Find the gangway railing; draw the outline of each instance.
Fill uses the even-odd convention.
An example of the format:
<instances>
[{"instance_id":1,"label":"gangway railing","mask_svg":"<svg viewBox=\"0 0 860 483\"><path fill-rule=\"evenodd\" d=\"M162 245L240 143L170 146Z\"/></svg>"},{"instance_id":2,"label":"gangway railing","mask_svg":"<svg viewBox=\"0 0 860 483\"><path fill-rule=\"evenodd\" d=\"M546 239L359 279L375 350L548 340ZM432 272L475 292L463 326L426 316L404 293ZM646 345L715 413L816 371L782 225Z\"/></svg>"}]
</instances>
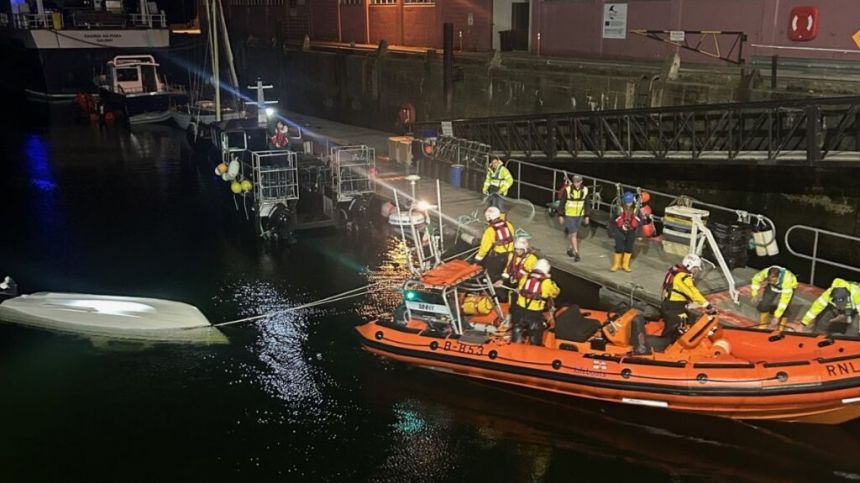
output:
<instances>
[{"instance_id":1,"label":"gangway railing","mask_svg":"<svg viewBox=\"0 0 860 483\"><path fill-rule=\"evenodd\" d=\"M63 30L120 29L132 28L136 29L145 28L167 29L167 15L162 11L158 13L131 13L127 14L85 10L77 10L65 17L58 15L59 22L55 23L55 14L51 12L37 13L16 13L11 15L13 28L24 30L53 29Z\"/></svg>"},{"instance_id":2,"label":"gangway railing","mask_svg":"<svg viewBox=\"0 0 860 483\"><path fill-rule=\"evenodd\" d=\"M485 171L489 161L491 146L487 144L451 136L443 136L436 137L435 143L433 146L433 157L451 164L462 165L467 169L481 172Z\"/></svg>"},{"instance_id":3,"label":"gangway railing","mask_svg":"<svg viewBox=\"0 0 860 483\"><path fill-rule=\"evenodd\" d=\"M704 161L717 163L765 160L798 164L809 164L821 161L860 161L860 97L838 97L635 109L523 115L455 120L450 122L453 136L467 139L492 146L493 151L508 157L531 159L582 159ZM416 131L441 130L440 122L415 124Z\"/></svg>"},{"instance_id":4,"label":"gangway railing","mask_svg":"<svg viewBox=\"0 0 860 483\"><path fill-rule=\"evenodd\" d=\"M787 250L792 254L803 259L810 260L810 285L815 285L816 265L819 263L855 272L860 274L860 267L853 266L820 257L818 253L819 249L819 243L821 235L829 236L856 243L860 243L860 237L853 236L809 226L805 225L794 225L787 230L784 236L784 243ZM808 254L799 252L793 248L790 242L790 235L796 231L811 232L813 236L812 253Z\"/></svg>"},{"instance_id":5,"label":"gangway railing","mask_svg":"<svg viewBox=\"0 0 860 483\"><path fill-rule=\"evenodd\" d=\"M584 184L590 188L589 202L592 209L599 209L609 211L617 202L616 197L625 191L630 191L638 194L645 190L652 197L649 204L653 207L660 208L674 204L682 196L611 180L600 178L517 159L508 159L505 164L514 175L515 192L517 199L523 199L523 186L542 192L548 193L547 204L555 201L559 188L565 179L569 179L576 175L582 176ZM740 223L748 223L761 221L775 231L775 223L765 215L718 205L701 201L685 196L691 207L705 209L709 211L718 211L734 217ZM524 180L524 167L529 167L529 179L544 177L551 180L551 186L544 184ZM602 193L607 188L616 192L611 199L605 200ZM659 221L663 219L660 215L654 213L653 217ZM540 200L529 199L533 202L540 204Z\"/></svg>"}]
</instances>

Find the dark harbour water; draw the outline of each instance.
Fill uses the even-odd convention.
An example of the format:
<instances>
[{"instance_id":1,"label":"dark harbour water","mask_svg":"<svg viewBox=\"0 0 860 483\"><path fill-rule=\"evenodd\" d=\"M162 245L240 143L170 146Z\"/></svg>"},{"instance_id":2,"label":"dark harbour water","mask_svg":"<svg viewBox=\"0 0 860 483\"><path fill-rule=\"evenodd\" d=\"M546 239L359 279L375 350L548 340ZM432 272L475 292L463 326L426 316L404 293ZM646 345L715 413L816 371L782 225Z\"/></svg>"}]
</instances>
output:
<instances>
[{"instance_id":1,"label":"dark harbour water","mask_svg":"<svg viewBox=\"0 0 860 483\"><path fill-rule=\"evenodd\" d=\"M225 330L231 344L218 346L151 345L109 342L0 324L0 481L567 481L599 479L603 481L846 481L860 479L860 423L833 427L775 424L755 425L703 417L559 398L420 370L376 358L360 349L351 327L397 303L393 294L360 298ZM163 127L101 129L72 123L66 111L22 104L18 111L27 114L18 127L0 132L3 147L0 214L0 271L15 275L23 291L58 290L159 297L196 304L213 321L222 321L303 303L369 283L399 277L397 242L383 234L364 239L346 239L332 232L305 233L291 250L269 249L255 239L203 162L191 156L180 132ZM571 281L563 281L569 300L589 304L592 296Z\"/></svg>"}]
</instances>

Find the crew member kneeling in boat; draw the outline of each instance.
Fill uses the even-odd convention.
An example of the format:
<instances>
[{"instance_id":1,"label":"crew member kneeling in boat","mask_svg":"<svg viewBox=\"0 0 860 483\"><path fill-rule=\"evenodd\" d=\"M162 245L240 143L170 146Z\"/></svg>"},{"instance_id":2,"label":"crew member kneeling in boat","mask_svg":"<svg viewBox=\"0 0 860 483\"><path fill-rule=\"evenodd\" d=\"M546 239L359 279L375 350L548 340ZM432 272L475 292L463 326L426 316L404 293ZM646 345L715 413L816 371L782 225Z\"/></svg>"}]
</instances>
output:
<instances>
[{"instance_id":1,"label":"crew member kneeling in boat","mask_svg":"<svg viewBox=\"0 0 860 483\"><path fill-rule=\"evenodd\" d=\"M696 321L691 319L695 317L696 313L688 310L687 305L692 302L701 306L710 314L716 313L716 309L708 302L694 284L694 277L702 268L702 260L698 255L688 254L683 258L682 263L674 265L668 271L664 279L662 291L662 311L664 326L661 337L666 338L668 343L672 343L680 336L682 328Z\"/></svg>"},{"instance_id":2,"label":"crew member kneeling in boat","mask_svg":"<svg viewBox=\"0 0 860 483\"><path fill-rule=\"evenodd\" d=\"M858 335L858 307L860 307L860 284L850 282L840 278L836 278L828 289L812 304L802 320L802 324L808 326L815 320L814 332L828 335L837 334Z\"/></svg>"},{"instance_id":3,"label":"crew member kneeling in boat","mask_svg":"<svg viewBox=\"0 0 860 483\"><path fill-rule=\"evenodd\" d=\"M18 288L16 283L10 276L6 276L1 283L0 281L0 301L10 298L18 297Z\"/></svg>"},{"instance_id":4,"label":"crew member kneeling in boat","mask_svg":"<svg viewBox=\"0 0 860 483\"><path fill-rule=\"evenodd\" d=\"M512 308L511 316L513 329L511 341L515 343L522 341L524 331L528 332L529 340L532 345L542 345L544 328L544 312L547 308L547 301L560 295L560 288L550 277L551 264L545 259L541 259L536 262L533 270L519 281L517 303Z\"/></svg>"},{"instance_id":5,"label":"crew member kneeling in boat","mask_svg":"<svg viewBox=\"0 0 860 483\"><path fill-rule=\"evenodd\" d=\"M528 240L523 237L518 237L514 243L514 251L508 255L507 262L501 276L503 279L497 282L498 285L504 285L506 288L500 298L503 301L508 300L512 306L516 301L516 291L519 286L519 282L533 270L538 259L536 255L531 249Z\"/></svg>"},{"instance_id":6,"label":"crew member kneeling in boat","mask_svg":"<svg viewBox=\"0 0 860 483\"><path fill-rule=\"evenodd\" d=\"M774 318L778 320L778 327L780 331L784 330L788 321L787 311L793 298L794 290L798 285L796 276L785 268L778 266L771 266L761 271L752 278L751 285L751 303L756 306L759 313L759 323L757 328L769 328L772 314ZM761 286L764 281L764 292L760 294Z\"/></svg>"},{"instance_id":7,"label":"crew member kneeling in boat","mask_svg":"<svg viewBox=\"0 0 860 483\"><path fill-rule=\"evenodd\" d=\"M491 280L495 281L500 279L509 254L514 251L514 226L503 218L501 212L498 208L492 206L485 209L485 215L488 225L482 236L480 246L475 258L486 270Z\"/></svg>"}]
</instances>

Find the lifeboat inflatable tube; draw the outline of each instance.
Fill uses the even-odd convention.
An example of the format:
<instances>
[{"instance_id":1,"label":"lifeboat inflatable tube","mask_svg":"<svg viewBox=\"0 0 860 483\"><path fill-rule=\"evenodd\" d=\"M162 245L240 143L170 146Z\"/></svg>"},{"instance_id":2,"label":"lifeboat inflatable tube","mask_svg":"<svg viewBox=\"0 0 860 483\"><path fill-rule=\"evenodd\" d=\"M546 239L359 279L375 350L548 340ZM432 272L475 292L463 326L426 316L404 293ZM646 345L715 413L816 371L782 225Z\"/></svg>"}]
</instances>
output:
<instances>
[{"instance_id":1,"label":"lifeboat inflatable tube","mask_svg":"<svg viewBox=\"0 0 860 483\"><path fill-rule=\"evenodd\" d=\"M648 355L636 355L631 344L631 330L635 324L644 324L646 340L663 331L661 322L646 323L633 308L620 315L574 307L558 309L550 320L550 328L545 331L542 346L510 342L503 332L507 308L505 303L488 315L479 313L462 318L473 328L458 336L450 325L420 319L421 304L399 319L379 319L355 328L365 349L380 356L431 369L545 391L615 403L637 405L737 419L838 424L860 417L860 340L799 333L782 333L756 329L720 327L719 316L702 315L678 340ZM482 272L479 267L457 259L426 272L417 283L426 288L449 288ZM417 303L407 298L406 305Z\"/></svg>"}]
</instances>

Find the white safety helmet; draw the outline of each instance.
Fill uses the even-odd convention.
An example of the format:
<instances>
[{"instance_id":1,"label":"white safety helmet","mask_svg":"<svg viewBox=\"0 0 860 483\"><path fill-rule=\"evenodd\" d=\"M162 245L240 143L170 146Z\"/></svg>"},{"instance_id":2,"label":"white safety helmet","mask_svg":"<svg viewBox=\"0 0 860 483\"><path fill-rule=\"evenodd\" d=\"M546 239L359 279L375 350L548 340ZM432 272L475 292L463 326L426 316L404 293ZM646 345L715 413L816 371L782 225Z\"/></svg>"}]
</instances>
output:
<instances>
[{"instance_id":1,"label":"white safety helmet","mask_svg":"<svg viewBox=\"0 0 860 483\"><path fill-rule=\"evenodd\" d=\"M694 254L688 254L682 259L682 264L686 269L691 271L697 269L702 269L702 260L698 255Z\"/></svg>"},{"instance_id":2,"label":"white safety helmet","mask_svg":"<svg viewBox=\"0 0 860 483\"><path fill-rule=\"evenodd\" d=\"M535 263L534 270L541 272L546 275L550 274L551 267L550 262L545 259L540 259Z\"/></svg>"},{"instance_id":3,"label":"white safety helmet","mask_svg":"<svg viewBox=\"0 0 860 483\"><path fill-rule=\"evenodd\" d=\"M519 237L515 240L514 244L514 248L517 250L528 250L529 248L529 242L527 238L523 237Z\"/></svg>"},{"instance_id":4,"label":"white safety helmet","mask_svg":"<svg viewBox=\"0 0 860 483\"><path fill-rule=\"evenodd\" d=\"M494 206L490 206L484 212L486 220L489 222L495 220L501 216L501 212L498 208Z\"/></svg>"}]
</instances>

